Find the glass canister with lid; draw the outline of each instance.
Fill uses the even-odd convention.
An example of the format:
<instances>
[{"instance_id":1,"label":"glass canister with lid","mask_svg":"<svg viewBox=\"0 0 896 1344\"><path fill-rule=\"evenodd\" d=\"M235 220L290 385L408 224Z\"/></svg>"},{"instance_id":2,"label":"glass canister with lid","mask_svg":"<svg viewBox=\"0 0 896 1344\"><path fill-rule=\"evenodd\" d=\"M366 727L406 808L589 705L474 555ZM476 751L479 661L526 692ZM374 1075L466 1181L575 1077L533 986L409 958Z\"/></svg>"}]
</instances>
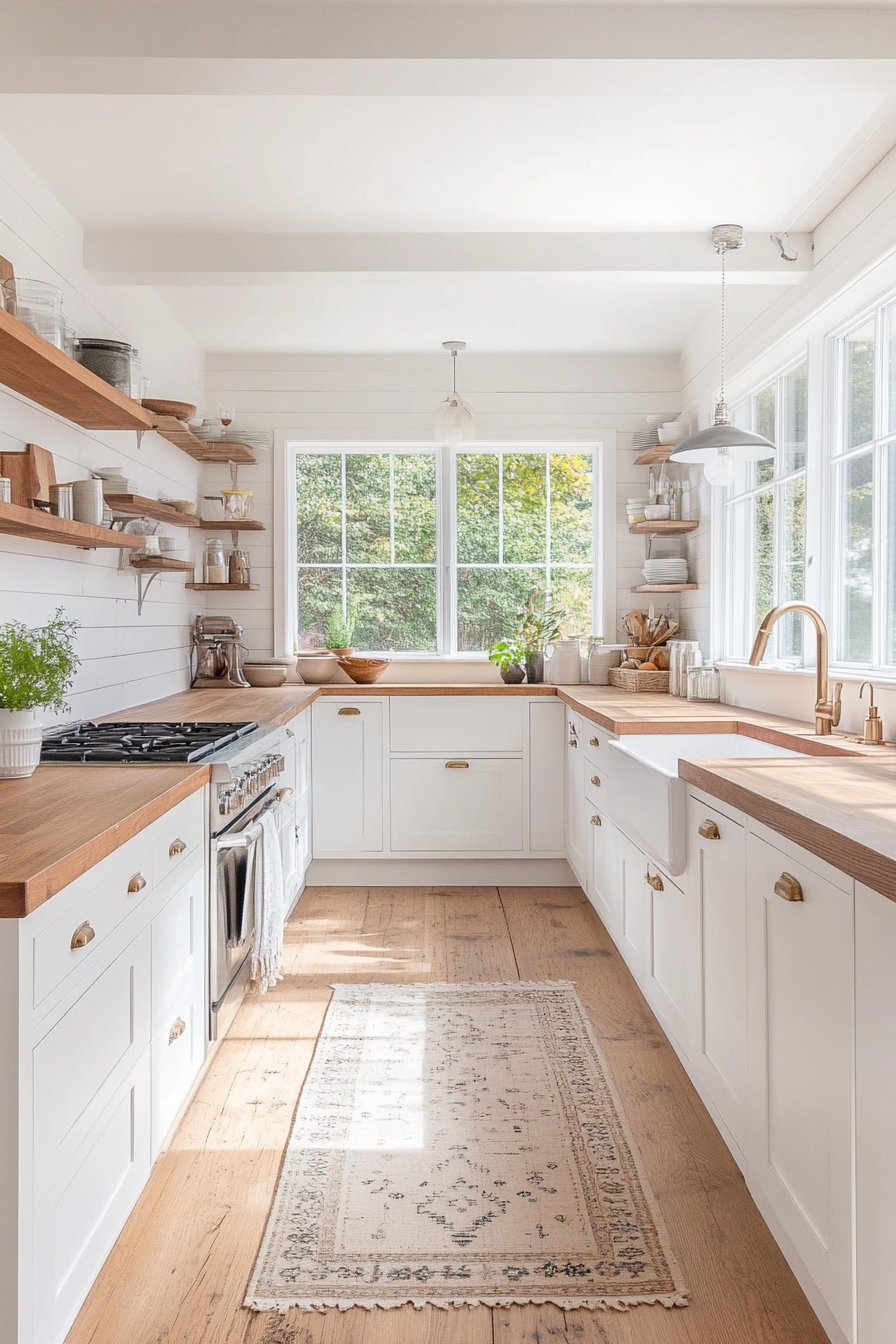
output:
<instances>
[{"instance_id":1,"label":"glass canister with lid","mask_svg":"<svg viewBox=\"0 0 896 1344\"><path fill-rule=\"evenodd\" d=\"M81 337L76 352L78 361L104 381L125 395L130 397L132 389L132 348L128 343L102 338Z\"/></svg>"},{"instance_id":2,"label":"glass canister with lid","mask_svg":"<svg viewBox=\"0 0 896 1344\"><path fill-rule=\"evenodd\" d=\"M211 537L206 540L204 559L204 582L211 584L226 584L228 580L228 568L225 559L225 552L223 543L220 538Z\"/></svg>"},{"instance_id":3,"label":"glass canister with lid","mask_svg":"<svg viewBox=\"0 0 896 1344\"><path fill-rule=\"evenodd\" d=\"M62 311L62 292L58 287L36 280L14 277L2 283L3 307L38 335L60 349L64 349L64 323Z\"/></svg>"},{"instance_id":4,"label":"glass canister with lid","mask_svg":"<svg viewBox=\"0 0 896 1344\"><path fill-rule=\"evenodd\" d=\"M692 701L707 701L718 702L721 696L720 673L711 663L701 666L693 666L689 668L687 675L687 700Z\"/></svg>"}]
</instances>

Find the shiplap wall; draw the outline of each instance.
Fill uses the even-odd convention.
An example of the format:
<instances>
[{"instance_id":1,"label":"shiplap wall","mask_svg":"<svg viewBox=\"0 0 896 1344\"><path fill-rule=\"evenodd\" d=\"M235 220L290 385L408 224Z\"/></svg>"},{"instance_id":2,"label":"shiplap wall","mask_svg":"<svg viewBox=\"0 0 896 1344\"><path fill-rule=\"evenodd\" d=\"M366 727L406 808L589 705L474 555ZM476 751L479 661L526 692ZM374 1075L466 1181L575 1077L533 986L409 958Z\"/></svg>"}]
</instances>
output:
<instances>
[{"instance_id":1,"label":"shiplap wall","mask_svg":"<svg viewBox=\"0 0 896 1344\"><path fill-rule=\"evenodd\" d=\"M79 651L83 661L69 702L74 718L108 712L182 689L189 685L189 627L199 607L179 576L164 576L155 582L139 619L136 612L136 579L133 573L119 573L117 550L84 551L0 534L0 621L19 619L32 626L43 623L58 605L80 622ZM0 253L12 261L17 275L51 282L63 289L65 314L78 333L126 340L140 348L144 370L156 395L202 403L203 393L203 355L151 289L103 289L95 284L83 269L81 228L0 138ZM195 498L201 487L201 467L155 434L147 434L139 451L134 433L80 430L0 386L0 451L20 451L31 441L54 453L57 481L89 476L90 469L118 463L144 494Z\"/></svg>"},{"instance_id":2,"label":"shiplap wall","mask_svg":"<svg viewBox=\"0 0 896 1344\"><path fill-rule=\"evenodd\" d=\"M616 436L617 524L611 543L615 548L618 610L621 614L643 601L630 593L631 586L640 582L645 542L627 533L625 499L643 490L647 469L634 466L630 432L645 425L644 415L676 410L681 395L677 355L629 356L483 355L468 353L459 361L459 385L476 413L478 441L578 441ZM435 408L450 386L450 360L439 352L430 355L209 355L206 365L207 406L213 411L220 401L232 401L236 409L235 429L273 430L281 440L383 442L431 440ZM229 611L243 623L247 645L258 656L273 650L273 551L272 547L273 465L270 453L261 455L258 466L242 470L241 481L255 490L255 513L270 529L262 535L244 534L260 593L210 595L209 610ZM207 468L206 494L227 483L226 468Z\"/></svg>"}]
</instances>

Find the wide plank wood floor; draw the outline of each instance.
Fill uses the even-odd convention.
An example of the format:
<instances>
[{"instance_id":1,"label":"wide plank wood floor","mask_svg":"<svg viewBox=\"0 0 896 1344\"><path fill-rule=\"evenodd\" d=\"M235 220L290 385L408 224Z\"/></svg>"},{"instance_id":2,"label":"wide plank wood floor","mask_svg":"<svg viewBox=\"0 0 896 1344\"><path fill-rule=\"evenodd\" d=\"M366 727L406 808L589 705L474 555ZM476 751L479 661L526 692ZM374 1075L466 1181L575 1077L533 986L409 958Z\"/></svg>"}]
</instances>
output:
<instances>
[{"instance_id":1,"label":"wide plank wood floor","mask_svg":"<svg viewBox=\"0 0 896 1344\"><path fill-rule=\"evenodd\" d=\"M67 1344L825 1344L826 1337L746 1191L743 1179L603 926L581 891L573 888L329 888L308 888L288 928L284 983L273 993L246 999L68 1336ZM692 1297L689 1308L638 1307L626 1312L565 1312L555 1307L482 1308L256 1314L240 1306L263 1232L295 1106L334 982L475 981L573 979L609 1062Z\"/></svg>"}]
</instances>

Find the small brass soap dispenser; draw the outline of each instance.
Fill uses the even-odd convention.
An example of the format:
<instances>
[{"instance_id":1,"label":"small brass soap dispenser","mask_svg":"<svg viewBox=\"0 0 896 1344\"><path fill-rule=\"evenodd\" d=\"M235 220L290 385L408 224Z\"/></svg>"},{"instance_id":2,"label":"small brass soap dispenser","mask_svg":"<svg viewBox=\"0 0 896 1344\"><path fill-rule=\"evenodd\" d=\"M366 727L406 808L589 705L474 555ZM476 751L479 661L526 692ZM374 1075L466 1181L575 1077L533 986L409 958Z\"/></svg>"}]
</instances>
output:
<instances>
[{"instance_id":1,"label":"small brass soap dispenser","mask_svg":"<svg viewBox=\"0 0 896 1344\"><path fill-rule=\"evenodd\" d=\"M863 737L856 739L865 744L884 745L883 728L878 709L874 703L874 688L871 682L863 682L860 691L860 701L866 685L870 688L870 702L867 716L864 721Z\"/></svg>"}]
</instances>

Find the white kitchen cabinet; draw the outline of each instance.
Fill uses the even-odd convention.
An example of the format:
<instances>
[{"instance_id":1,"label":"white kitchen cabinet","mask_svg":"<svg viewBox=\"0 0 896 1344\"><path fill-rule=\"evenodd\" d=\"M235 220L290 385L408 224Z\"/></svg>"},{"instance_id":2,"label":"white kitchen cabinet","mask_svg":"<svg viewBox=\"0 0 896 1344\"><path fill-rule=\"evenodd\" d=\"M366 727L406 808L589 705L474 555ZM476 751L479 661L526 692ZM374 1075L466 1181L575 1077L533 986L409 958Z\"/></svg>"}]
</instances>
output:
<instances>
[{"instance_id":1,"label":"white kitchen cabinet","mask_svg":"<svg viewBox=\"0 0 896 1344\"><path fill-rule=\"evenodd\" d=\"M896 1263L896 1039L896 902L857 882L855 891L856 1053L855 1109L856 1119L856 1186L857 1338L861 1344L893 1344L896 1307L893 1270Z\"/></svg>"},{"instance_id":2,"label":"white kitchen cabinet","mask_svg":"<svg viewBox=\"0 0 896 1344\"><path fill-rule=\"evenodd\" d=\"M384 703L365 699L354 701L326 697L315 702L312 709L312 776L313 844L315 856L383 851L383 733Z\"/></svg>"},{"instance_id":3,"label":"white kitchen cabinet","mask_svg":"<svg viewBox=\"0 0 896 1344\"><path fill-rule=\"evenodd\" d=\"M522 760L513 758L393 758L391 765L391 851L450 853L520 851L523 845L523 785Z\"/></svg>"},{"instance_id":4,"label":"white kitchen cabinet","mask_svg":"<svg viewBox=\"0 0 896 1344\"><path fill-rule=\"evenodd\" d=\"M488 695L424 695L390 697L390 752L397 754L421 753L431 755L486 753L522 754L523 749L525 696L504 697Z\"/></svg>"},{"instance_id":5,"label":"white kitchen cabinet","mask_svg":"<svg viewBox=\"0 0 896 1344\"><path fill-rule=\"evenodd\" d=\"M204 975L198 973L184 977L167 996L167 1010L160 1015L160 1023L155 1029L151 1045L152 1091L151 1143L153 1161L157 1157L192 1088L205 1058L205 1028L206 1008Z\"/></svg>"},{"instance_id":6,"label":"white kitchen cabinet","mask_svg":"<svg viewBox=\"0 0 896 1344\"><path fill-rule=\"evenodd\" d=\"M563 736L567 706L553 698L533 699L529 706L529 849L536 854L562 855L564 851L564 772L566 749Z\"/></svg>"},{"instance_id":7,"label":"white kitchen cabinet","mask_svg":"<svg viewBox=\"0 0 896 1344\"><path fill-rule=\"evenodd\" d=\"M646 961L646 949L648 929L647 885L645 879L648 865L645 857L635 844L617 828L616 841L616 876L620 917L618 926L617 945L636 980L643 986Z\"/></svg>"},{"instance_id":8,"label":"white kitchen cabinet","mask_svg":"<svg viewBox=\"0 0 896 1344\"><path fill-rule=\"evenodd\" d=\"M567 710L565 725L566 756L565 773L565 845L567 861L584 889L587 883L587 856L588 846L586 804L583 781L585 760L583 742L585 722L582 717Z\"/></svg>"},{"instance_id":9,"label":"white kitchen cabinet","mask_svg":"<svg viewBox=\"0 0 896 1344\"><path fill-rule=\"evenodd\" d=\"M646 996L661 1023L685 1054L689 1051L689 1033L690 964L692 948L692 921L689 900L684 889L665 872L642 856L645 907L647 924L644 952L644 986Z\"/></svg>"},{"instance_id":10,"label":"white kitchen cabinet","mask_svg":"<svg viewBox=\"0 0 896 1344\"><path fill-rule=\"evenodd\" d=\"M696 1014L692 1039L692 1061L697 1084L711 1102L735 1146L735 1155L744 1166L747 1084L747 926L745 825L693 790L688 799L688 839L689 861L686 883L695 903L696 935L691 971L691 992Z\"/></svg>"},{"instance_id":11,"label":"white kitchen cabinet","mask_svg":"<svg viewBox=\"0 0 896 1344\"><path fill-rule=\"evenodd\" d=\"M748 942L749 1184L762 1210L776 1222L793 1247L847 1339L854 1339L853 1164L854 900L851 880L777 836L774 844L752 828L747 840Z\"/></svg>"},{"instance_id":12,"label":"white kitchen cabinet","mask_svg":"<svg viewBox=\"0 0 896 1344\"><path fill-rule=\"evenodd\" d=\"M310 710L306 709L291 722L287 732L287 739L293 743L293 774L291 783L295 791L296 886L300 890L304 885L306 871L311 860L311 805Z\"/></svg>"},{"instance_id":13,"label":"white kitchen cabinet","mask_svg":"<svg viewBox=\"0 0 896 1344\"><path fill-rule=\"evenodd\" d=\"M621 922L620 888L617 879L616 831L611 821L598 808L591 808L588 813L590 837L590 866L586 891L591 902L611 936L615 939L619 937Z\"/></svg>"}]
</instances>

